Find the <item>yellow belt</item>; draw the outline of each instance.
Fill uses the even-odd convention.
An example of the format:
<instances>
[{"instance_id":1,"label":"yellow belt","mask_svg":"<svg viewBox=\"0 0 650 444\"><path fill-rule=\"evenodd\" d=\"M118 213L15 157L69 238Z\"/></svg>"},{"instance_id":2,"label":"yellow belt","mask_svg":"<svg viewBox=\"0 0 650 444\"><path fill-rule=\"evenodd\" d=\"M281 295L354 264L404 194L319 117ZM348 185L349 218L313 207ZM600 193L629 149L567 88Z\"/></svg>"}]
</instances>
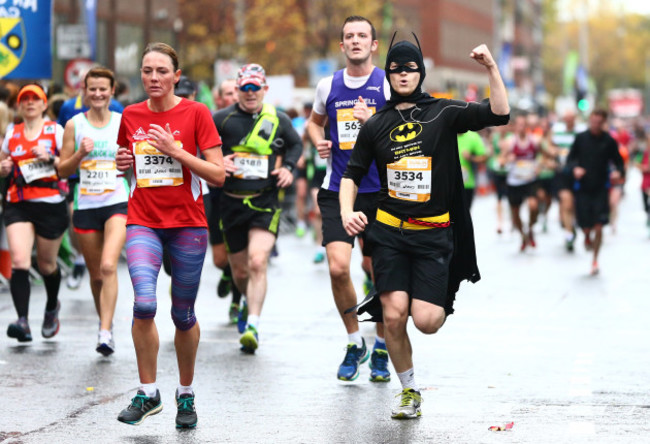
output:
<instances>
[{"instance_id":1,"label":"yellow belt","mask_svg":"<svg viewBox=\"0 0 650 444\"><path fill-rule=\"evenodd\" d=\"M403 220L380 209L377 210L376 220L387 225L398 228L414 230L426 230L438 227L434 226L429 226L416 223L419 222L426 224L440 224L440 227L448 226L450 222L449 212L438 216L422 218L414 218L410 219L417 222L415 223Z\"/></svg>"}]
</instances>

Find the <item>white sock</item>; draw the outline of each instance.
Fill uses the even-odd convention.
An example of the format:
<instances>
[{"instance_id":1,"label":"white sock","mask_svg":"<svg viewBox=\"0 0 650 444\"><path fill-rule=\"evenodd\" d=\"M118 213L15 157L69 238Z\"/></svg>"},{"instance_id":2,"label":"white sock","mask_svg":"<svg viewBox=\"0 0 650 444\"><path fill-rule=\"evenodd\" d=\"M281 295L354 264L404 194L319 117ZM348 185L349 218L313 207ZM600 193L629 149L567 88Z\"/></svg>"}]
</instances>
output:
<instances>
[{"instance_id":1,"label":"white sock","mask_svg":"<svg viewBox=\"0 0 650 444\"><path fill-rule=\"evenodd\" d=\"M574 240L574 234L569 232L566 232L565 235L565 237L567 241L571 241Z\"/></svg>"},{"instance_id":2,"label":"white sock","mask_svg":"<svg viewBox=\"0 0 650 444\"><path fill-rule=\"evenodd\" d=\"M376 336L375 338L378 343L386 345L385 344L385 338L379 337L381 336Z\"/></svg>"},{"instance_id":3,"label":"white sock","mask_svg":"<svg viewBox=\"0 0 650 444\"><path fill-rule=\"evenodd\" d=\"M415 382L414 373L414 369L413 368L401 373L396 373L399 379L403 389L407 389L410 388L416 391L420 391L419 390Z\"/></svg>"},{"instance_id":4,"label":"white sock","mask_svg":"<svg viewBox=\"0 0 650 444\"><path fill-rule=\"evenodd\" d=\"M357 345L358 347L362 347L363 345L363 339L361 334L360 331L357 331L353 333L349 333L348 336L349 343L353 343Z\"/></svg>"},{"instance_id":5,"label":"white sock","mask_svg":"<svg viewBox=\"0 0 650 444\"><path fill-rule=\"evenodd\" d=\"M178 395L179 397L184 394L188 394L193 395L193 389L191 385L189 386L187 386L179 385L177 389Z\"/></svg>"},{"instance_id":6,"label":"white sock","mask_svg":"<svg viewBox=\"0 0 650 444\"><path fill-rule=\"evenodd\" d=\"M260 317L259 315L250 315L249 313L247 320L247 327L250 326L252 326L257 329L259 325Z\"/></svg>"},{"instance_id":7,"label":"white sock","mask_svg":"<svg viewBox=\"0 0 650 444\"><path fill-rule=\"evenodd\" d=\"M141 385L140 389L144 392L146 396L151 398L155 397L155 396L157 392L157 387L156 383L150 383L146 384L141 384Z\"/></svg>"},{"instance_id":8,"label":"white sock","mask_svg":"<svg viewBox=\"0 0 650 444\"><path fill-rule=\"evenodd\" d=\"M99 341L103 343L109 342L112 336L111 332L108 330L100 330L99 333Z\"/></svg>"},{"instance_id":9,"label":"white sock","mask_svg":"<svg viewBox=\"0 0 650 444\"><path fill-rule=\"evenodd\" d=\"M84 256L80 253L76 255L74 262L75 265L85 265L85 260Z\"/></svg>"}]
</instances>

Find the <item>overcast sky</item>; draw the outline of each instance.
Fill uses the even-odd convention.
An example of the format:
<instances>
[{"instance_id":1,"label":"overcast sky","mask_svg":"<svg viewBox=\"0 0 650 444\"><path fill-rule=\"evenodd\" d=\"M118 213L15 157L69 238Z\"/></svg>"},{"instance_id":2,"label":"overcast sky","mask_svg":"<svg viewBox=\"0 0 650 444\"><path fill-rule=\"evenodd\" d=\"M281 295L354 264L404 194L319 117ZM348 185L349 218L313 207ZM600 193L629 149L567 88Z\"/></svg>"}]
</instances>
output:
<instances>
[{"instance_id":1,"label":"overcast sky","mask_svg":"<svg viewBox=\"0 0 650 444\"><path fill-rule=\"evenodd\" d=\"M626 12L633 12L650 15L650 0L610 0L613 4L618 5ZM560 8L560 16L563 18L570 18L574 13L568 8ZM560 0L560 4L578 4L578 0ZM602 0L583 0L595 6Z\"/></svg>"}]
</instances>

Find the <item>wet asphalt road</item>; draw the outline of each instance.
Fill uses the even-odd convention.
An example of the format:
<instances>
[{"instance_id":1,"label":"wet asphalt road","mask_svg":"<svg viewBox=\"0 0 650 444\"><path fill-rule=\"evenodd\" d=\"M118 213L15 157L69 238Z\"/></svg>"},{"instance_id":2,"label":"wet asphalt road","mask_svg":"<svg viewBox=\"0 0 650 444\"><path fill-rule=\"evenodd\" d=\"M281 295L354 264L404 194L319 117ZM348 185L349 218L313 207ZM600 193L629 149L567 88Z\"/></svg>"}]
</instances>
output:
<instances>
[{"instance_id":1,"label":"wet asphalt road","mask_svg":"<svg viewBox=\"0 0 650 444\"><path fill-rule=\"evenodd\" d=\"M269 273L269 291L260 327L260 348L255 356L240 355L237 329L227 324L228 300L216 298L215 287L221 274L206 260L197 307L202 334L194 385L199 424L195 430L177 431L174 426L177 373L173 344L173 326L169 316L169 277L160 275L157 321L161 338L158 381L165 409L139 426L126 426L115 419L120 410L127 405L138 384L134 352L130 334L132 294L126 266L120 268L120 294L114 328L117 346L115 355L106 359L94 352L97 321L86 278L78 291L62 288L61 332L50 341L39 337L45 297L43 287L33 287L30 318L34 341L22 346L4 335L4 329L16 316L8 293L0 293L0 442L19 443L131 442L135 443L216 442L269 443L406 442L495 443L650 443L650 312L648 255L650 243L639 196L639 177L631 173L616 236L607 228L599 276L589 276L590 256L579 243L574 254L565 254L557 219L557 207L552 207L546 234L538 223L536 250L518 253L519 240L513 233L495 234L494 196L478 198L473 209L482 279L477 285L463 284L456 303L456 312L437 335L425 336L411 328L417 380L423 391L423 416L417 421L398 422L388 416L399 387L397 378L385 385L368 382L369 369L365 365L357 382L345 384L334 379L347 339L332 300L326 266L311 263L314 250L310 239L284 235L279 240L280 256L273 260ZM356 248L352 274L360 292L363 277ZM491 432L489 426L515 422L511 432ZM373 326L362 325L367 342L372 342Z\"/></svg>"}]
</instances>

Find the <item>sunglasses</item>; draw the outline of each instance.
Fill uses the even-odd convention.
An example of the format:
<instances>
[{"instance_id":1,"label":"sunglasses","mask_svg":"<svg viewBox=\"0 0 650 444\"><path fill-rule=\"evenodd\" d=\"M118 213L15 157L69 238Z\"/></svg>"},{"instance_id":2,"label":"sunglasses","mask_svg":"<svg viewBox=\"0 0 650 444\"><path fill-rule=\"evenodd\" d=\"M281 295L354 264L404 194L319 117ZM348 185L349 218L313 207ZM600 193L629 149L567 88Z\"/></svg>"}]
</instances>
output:
<instances>
[{"instance_id":1,"label":"sunglasses","mask_svg":"<svg viewBox=\"0 0 650 444\"><path fill-rule=\"evenodd\" d=\"M261 88L262 87L254 84L247 84L239 88L241 91L246 92L251 91L256 92L260 90Z\"/></svg>"}]
</instances>

